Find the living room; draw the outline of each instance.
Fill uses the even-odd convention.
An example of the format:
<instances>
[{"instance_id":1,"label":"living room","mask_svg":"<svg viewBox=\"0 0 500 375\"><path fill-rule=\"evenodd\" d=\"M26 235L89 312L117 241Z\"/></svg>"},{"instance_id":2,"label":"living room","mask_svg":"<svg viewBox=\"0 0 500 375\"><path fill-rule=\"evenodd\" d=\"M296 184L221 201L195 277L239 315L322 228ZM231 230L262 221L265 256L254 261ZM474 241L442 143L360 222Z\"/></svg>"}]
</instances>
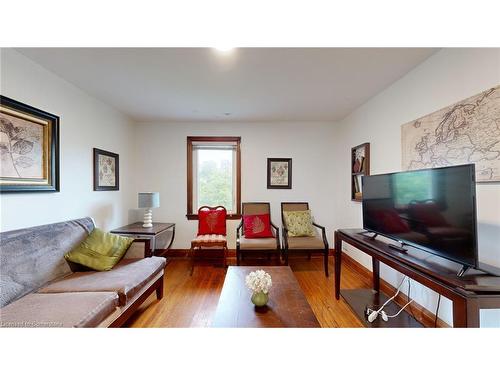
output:
<instances>
[{"instance_id":1,"label":"living room","mask_svg":"<svg viewBox=\"0 0 500 375\"><path fill-rule=\"evenodd\" d=\"M479 338L500 326L500 50L494 43L452 45L421 42L367 48L356 43L322 46L260 47L234 43L234 47L217 48L199 43L164 44L110 43L99 49L96 43L26 43L26 39L2 44L0 55L2 181L0 199L1 327L127 327L172 328L348 328L367 327L388 333L387 327L482 328ZM384 189L385 184L404 186L406 196ZM249 234L259 226L270 235L253 237ZM258 330L257 335L270 335L274 330ZM423 223L416 224L419 215L427 215Z\"/></svg>"}]
</instances>

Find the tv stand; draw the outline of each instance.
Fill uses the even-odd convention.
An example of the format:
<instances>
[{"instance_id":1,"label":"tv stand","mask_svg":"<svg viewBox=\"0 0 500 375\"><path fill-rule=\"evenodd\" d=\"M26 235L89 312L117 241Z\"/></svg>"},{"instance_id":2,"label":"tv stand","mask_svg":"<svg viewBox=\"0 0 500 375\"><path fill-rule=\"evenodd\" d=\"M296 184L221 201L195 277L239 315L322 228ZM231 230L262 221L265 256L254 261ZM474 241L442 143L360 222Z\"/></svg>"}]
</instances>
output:
<instances>
[{"instance_id":1,"label":"tv stand","mask_svg":"<svg viewBox=\"0 0 500 375\"><path fill-rule=\"evenodd\" d=\"M500 277L478 271L459 277L457 268L449 268L427 258L423 259L413 254L413 251L401 252L396 250L385 242L376 239L372 239L360 233L363 229L340 229L335 232L335 298L339 300L341 295L357 315L362 323L369 327L384 326L379 318L373 323L367 323L364 314L365 307L379 305L385 298L380 291L380 262L396 270L445 297L453 301L453 327L480 327L480 309L500 309ZM373 273L373 290L367 289L341 289L342 241L347 243L372 257ZM389 320L393 325L402 326L411 326L412 322L410 317L406 317L398 322Z\"/></svg>"}]
</instances>

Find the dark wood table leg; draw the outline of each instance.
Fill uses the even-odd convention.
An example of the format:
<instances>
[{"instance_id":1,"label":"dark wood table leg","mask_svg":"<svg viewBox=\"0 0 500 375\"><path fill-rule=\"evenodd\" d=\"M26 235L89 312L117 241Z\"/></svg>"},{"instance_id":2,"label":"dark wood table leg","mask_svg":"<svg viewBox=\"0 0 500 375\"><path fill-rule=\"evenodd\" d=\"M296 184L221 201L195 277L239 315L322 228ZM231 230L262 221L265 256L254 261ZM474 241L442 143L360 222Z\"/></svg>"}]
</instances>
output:
<instances>
[{"instance_id":1,"label":"dark wood table leg","mask_svg":"<svg viewBox=\"0 0 500 375\"><path fill-rule=\"evenodd\" d=\"M463 328L468 327L467 322L467 303L466 299L456 299L458 300L453 300L453 327L456 328Z\"/></svg>"},{"instance_id":2,"label":"dark wood table leg","mask_svg":"<svg viewBox=\"0 0 500 375\"><path fill-rule=\"evenodd\" d=\"M334 235L335 257L334 261L335 265L335 276L334 280L335 286L335 297L338 301L339 300L340 296L340 291L341 269L342 246L342 241L337 231Z\"/></svg>"},{"instance_id":3,"label":"dark wood table leg","mask_svg":"<svg viewBox=\"0 0 500 375\"><path fill-rule=\"evenodd\" d=\"M480 328L480 307L477 299L473 298L469 298L468 300L467 298L467 327Z\"/></svg>"},{"instance_id":4,"label":"dark wood table leg","mask_svg":"<svg viewBox=\"0 0 500 375\"><path fill-rule=\"evenodd\" d=\"M373 288L376 292L380 291L380 261L372 257L372 260Z\"/></svg>"}]
</instances>

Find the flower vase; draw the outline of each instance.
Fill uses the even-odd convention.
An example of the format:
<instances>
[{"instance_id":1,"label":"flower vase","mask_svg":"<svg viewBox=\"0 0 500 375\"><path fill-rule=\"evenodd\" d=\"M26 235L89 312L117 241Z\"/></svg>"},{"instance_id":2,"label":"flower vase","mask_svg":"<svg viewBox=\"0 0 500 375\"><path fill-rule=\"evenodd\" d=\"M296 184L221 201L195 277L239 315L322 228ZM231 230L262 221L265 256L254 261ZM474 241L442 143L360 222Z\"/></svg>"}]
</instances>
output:
<instances>
[{"instance_id":1,"label":"flower vase","mask_svg":"<svg viewBox=\"0 0 500 375\"><path fill-rule=\"evenodd\" d=\"M269 299L268 294L263 292L258 292L252 294L251 300L254 305L258 307L261 307L266 305Z\"/></svg>"}]
</instances>

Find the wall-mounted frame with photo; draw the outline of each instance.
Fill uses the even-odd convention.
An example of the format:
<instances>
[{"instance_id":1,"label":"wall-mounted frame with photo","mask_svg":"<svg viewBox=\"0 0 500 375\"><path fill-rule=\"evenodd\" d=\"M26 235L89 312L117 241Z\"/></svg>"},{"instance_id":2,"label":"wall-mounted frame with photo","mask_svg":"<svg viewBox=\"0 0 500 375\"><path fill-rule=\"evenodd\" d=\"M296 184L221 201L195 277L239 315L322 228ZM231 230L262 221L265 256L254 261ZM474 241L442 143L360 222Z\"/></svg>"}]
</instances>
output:
<instances>
[{"instance_id":1,"label":"wall-mounted frame with photo","mask_svg":"<svg viewBox=\"0 0 500 375\"><path fill-rule=\"evenodd\" d=\"M94 191L98 191L119 190L119 156L118 154L95 148L93 149L94 161Z\"/></svg>"},{"instance_id":2,"label":"wall-mounted frame with photo","mask_svg":"<svg viewBox=\"0 0 500 375\"><path fill-rule=\"evenodd\" d=\"M267 189L292 189L292 158L267 158Z\"/></svg>"},{"instance_id":3,"label":"wall-mounted frame with photo","mask_svg":"<svg viewBox=\"0 0 500 375\"><path fill-rule=\"evenodd\" d=\"M0 193L29 192L58 192L60 188L59 181L59 117L57 116L4 96L0 95L0 189Z\"/></svg>"}]
</instances>

